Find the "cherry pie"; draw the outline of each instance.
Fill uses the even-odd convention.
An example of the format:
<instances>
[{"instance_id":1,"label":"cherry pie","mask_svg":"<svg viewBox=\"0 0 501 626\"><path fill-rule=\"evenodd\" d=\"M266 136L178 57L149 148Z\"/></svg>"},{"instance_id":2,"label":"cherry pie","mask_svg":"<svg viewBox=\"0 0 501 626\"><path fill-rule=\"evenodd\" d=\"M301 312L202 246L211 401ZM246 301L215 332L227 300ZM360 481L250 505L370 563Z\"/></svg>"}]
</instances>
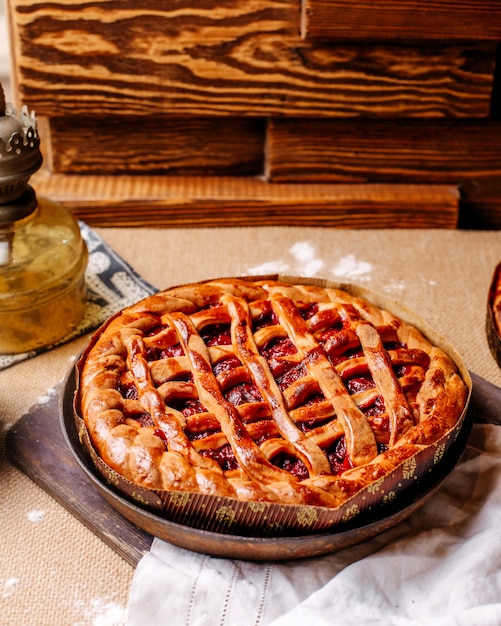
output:
<instances>
[{"instance_id":1,"label":"cherry pie","mask_svg":"<svg viewBox=\"0 0 501 626\"><path fill-rule=\"evenodd\" d=\"M97 455L113 470L138 487L159 491L176 491L221 496L241 501L336 507L438 440L458 423L467 402L468 388L450 357L433 345L416 328L348 291L305 284L288 284L287 280L222 279L168 289L129 307L110 320L96 334L81 359L76 405Z\"/></svg>"}]
</instances>

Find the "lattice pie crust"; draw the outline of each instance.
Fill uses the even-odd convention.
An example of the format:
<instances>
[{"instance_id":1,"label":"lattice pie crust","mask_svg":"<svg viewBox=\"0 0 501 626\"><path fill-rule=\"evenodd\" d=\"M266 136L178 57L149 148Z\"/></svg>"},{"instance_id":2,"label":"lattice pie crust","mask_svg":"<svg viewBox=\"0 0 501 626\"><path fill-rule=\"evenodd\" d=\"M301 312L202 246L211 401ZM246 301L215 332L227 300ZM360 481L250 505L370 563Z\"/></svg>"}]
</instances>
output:
<instances>
[{"instance_id":1,"label":"lattice pie crust","mask_svg":"<svg viewBox=\"0 0 501 626\"><path fill-rule=\"evenodd\" d=\"M100 329L82 358L77 404L95 450L106 464L130 482L147 489L191 492L228 497L236 500L336 507L441 437L457 424L467 401L468 389L451 358L440 348L431 344L419 330L388 312L344 290L276 280L222 279L173 288L152 296L124 310Z\"/></svg>"}]
</instances>

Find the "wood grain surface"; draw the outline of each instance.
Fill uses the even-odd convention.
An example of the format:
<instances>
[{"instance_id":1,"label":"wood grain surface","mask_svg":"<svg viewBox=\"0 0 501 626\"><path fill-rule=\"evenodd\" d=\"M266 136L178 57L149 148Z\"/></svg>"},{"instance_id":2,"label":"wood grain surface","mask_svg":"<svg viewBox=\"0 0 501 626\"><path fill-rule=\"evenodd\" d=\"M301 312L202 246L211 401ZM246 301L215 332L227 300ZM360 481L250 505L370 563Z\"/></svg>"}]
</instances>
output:
<instances>
[{"instance_id":1,"label":"wood grain surface","mask_svg":"<svg viewBox=\"0 0 501 626\"><path fill-rule=\"evenodd\" d=\"M501 223L501 122L492 120L391 120L316 120L272 119L268 127L266 173L268 179L275 182L372 183L401 184L412 183L457 185L461 193L459 226L464 227L499 227Z\"/></svg>"},{"instance_id":2,"label":"wood grain surface","mask_svg":"<svg viewBox=\"0 0 501 626\"><path fill-rule=\"evenodd\" d=\"M268 179L278 182L290 181L357 182L416 182L450 184L462 184L468 180L487 181L501 178L501 123L492 121L425 121L405 120L383 121L378 120L364 121L313 120L309 119L293 120L274 119L270 123L268 135L267 172Z\"/></svg>"},{"instance_id":3,"label":"wood grain surface","mask_svg":"<svg viewBox=\"0 0 501 626\"><path fill-rule=\"evenodd\" d=\"M501 228L500 142L501 96L501 4L496 0L388 0L382 3L354 0L192 0L146 0L139 5L131 0L90 0L84 4L71 0L8 0L16 98L48 123L49 131L43 148L52 182L42 177L40 190L66 202L79 217L97 225L307 225L337 227Z\"/></svg>"},{"instance_id":4,"label":"wood grain surface","mask_svg":"<svg viewBox=\"0 0 501 626\"><path fill-rule=\"evenodd\" d=\"M159 116L155 115L142 117L114 116L104 119L97 117L79 117L77 122L73 117L50 118L51 169L54 173L103 175L110 174L141 174L255 176L262 174L264 166L265 119L259 118L214 117L210 118Z\"/></svg>"},{"instance_id":5,"label":"wood grain surface","mask_svg":"<svg viewBox=\"0 0 501 626\"><path fill-rule=\"evenodd\" d=\"M271 184L257 178L222 177L72 176L43 174L35 178L35 187L39 195L48 196L63 203L79 218L94 226L163 226L178 227L201 226L245 226L276 225L354 228L456 228L458 219L459 192L454 186L428 185L373 185Z\"/></svg>"},{"instance_id":6,"label":"wood grain surface","mask_svg":"<svg viewBox=\"0 0 501 626\"><path fill-rule=\"evenodd\" d=\"M166 2L151 0L140 3L92 0L84 4L59 0L47 4L42 0L9 0L16 85L20 100L41 115L54 116L124 115L141 116L156 114L190 115L297 116L347 117L352 116L480 117L488 115L496 44L436 42L426 45L360 41L350 44L331 41L322 44L302 39L299 32L299 6L296 0L226 0L210 4L203 0Z\"/></svg>"},{"instance_id":7,"label":"wood grain surface","mask_svg":"<svg viewBox=\"0 0 501 626\"><path fill-rule=\"evenodd\" d=\"M486 40L499 41L501 37L501 4L496 0L385 0L381 2L352 0L302 0L302 35L309 38L355 39L359 40L369 38L403 40L418 40L477 41Z\"/></svg>"}]
</instances>

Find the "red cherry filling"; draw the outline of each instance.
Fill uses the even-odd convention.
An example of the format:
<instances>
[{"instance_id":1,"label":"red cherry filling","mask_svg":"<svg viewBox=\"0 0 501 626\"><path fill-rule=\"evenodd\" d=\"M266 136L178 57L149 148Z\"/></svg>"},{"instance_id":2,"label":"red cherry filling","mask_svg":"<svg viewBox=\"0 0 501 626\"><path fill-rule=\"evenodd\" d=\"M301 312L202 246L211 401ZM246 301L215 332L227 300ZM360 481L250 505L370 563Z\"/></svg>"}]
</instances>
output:
<instances>
[{"instance_id":1,"label":"red cherry filling","mask_svg":"<svg viewBox=\"0 0 501 626\"><path fill-rule=\"evenodd\" d=\"M345 437L343 436L334 443L327 452L327 457L331 466L331 469L334 475L338 475L353 467L351 462L347 453Z\"/></svg>"},{"instance_id":2,"label":"red cherry filling","mask_svg":"<svg viewBox=\"0 0 501 626\"><path fill-rule=\"evenodd\" d=\"M356 377L351 379L346 382L346 387L350 394L351 395L362 392L375 387L374 381L368 377Z\"/></svg>"},{"instance_id":3,"label":"red cherry filling","mask_svg":"<svg viewBox=\"0 0 501 626\"><path fill-rule=\"evenodd\" d=\"M200 334L205 343L209 347L219 345L231 345L231 329L229 324L209 324L200 331Z\"/></svg>"},{"instance_id":4,"label":"red cherry filling","mask_svg":"<svg viewBox=\"0 0 501 626\"><path fill-rule=\"evenodd\" d=\"M122 397L128 400L137 400L139 396L138 397L138 392L136 387L133 382L124 382L120 381L118 386L118 390Z\"/></svg>"},{"instance_id":5,"label":"red cherry filling","mask_svg":"<svg viewBox=\"0 0 501 626\"><path fill-rule=\"evenodd\" d=\"M216 450L201 451L202 455L210 458L218 463L224 471L229 471L233 470L238 469L238 464L231 447L229 444L227 444Z\"/></svg>"},{"instance_id":6,"label":"red cherry filling","mask_svg":"<svg viewBox=\"0 0 501 626\"><path fill-rule=\"evenodd\" d=\"M227 372L235 368L240 366L241 364L240 360L234 355L230 355L216 363L213 368L214 375L217 377L219 374Z\"/></svg>"},{"instance_id":7,"label":"red cherry filling","mask_svg":"<svg viewBox=\"0 0 501 626\"><path fill-rule=\"evenodd\" d=\"M318 313L318 303L305 303L307 304L300 303L298 306L299 312L301 316L304 320L308 320Z\"/></svg>"},{"instance_id":8,"label":"red cherry filling","mask_svg":"<svg viewBox=\"0 0 501 626\"><path fill-rule=\"evenodd\" d=\"M168 443L166 434L165 433L165 432L158 428L157 427L154 431L154 435L155 435L161 439L167 448Z\"/></svg>"},{"instance_id":9,"label":"red cherry filling","mask_svg":"<svg viewBox=\"0 0 501 626\"><path fill-rule=\"evenodd\" d=\"M272 325L276 325L279 321L274 311L273 310L269 301L260 303L261 311L253 320L253 332L256 332L262 328Z\"/></svg>"},{"instance_id":10,"label":"red cherry filling","mask_svg":"<svg viewBox=\"0 0 501 626\"><path fill-rule=\"evenodd\" d=\"M147 337L152 337L162 332L166 327L167 329L167 325L163 324L160 324L160 319L158 324L153 326L148 330L144 332L144 336Z\"/></svg>"},{"instance_id":11,"label":"red cherry filling","mask_svg":"<svg viewBox=\"0 0 501 626\"><path fill-rule=\"evenodd\" d=\"M364 414L369 417L373 417L381 415L386 411L385 406L383 398L381 396L377 396L373 404L363 410Z\"/></svg>"},{"instance_id":12,"label":"red cherry filling","mask_svg":"<svg viewBox=\"0 0 501 626\"><path fill-rule=\"evenodd\" d=\"M150 426L154 426L154 422L150 414L146 413L140 413L142 414L132 416L144 427L147 426L152 427Z\"/></svg>"},{"instance_id":13,"label":"red cherry filling","mask_svg":"<svg viewBox=\"0 0 501 626\"><path fill-rule=\"evenodd\" d=\"M200 413L205 412L204 408L200 401L196 399L188 399L184 402L184 406L181 407L180 410L185 417L188 417Z\"/></svg>"},{"instance_id":14,"label":"red cherry filling","mask_svg":"<svg viewBox=\"0 0 501 626\"><path fill-rule=\"evenodd\" d=\"M326 453L331 466L332 473L335 475L339 475L353 467L352 463L347 452L345 436L343 436L334 443ZM388 448L384 444L378 443L378 454L384 451Z\"/></svg>"},{"instance_id":15,"label":"red cherry filling","mask_svg":"<svg viewBox=\"0 0 501 626\"><path fill-rule=\"evenodd\" d=\"M146 361L155 361L172 357L183 356L184 352L182 347L179 343L174 345L166 347L151 346L147 348L146 353Z\"/></svg>"},{"instance_id":16,"label":"red cherry filling","mask_svg":"<svg viewBox=\"0 0 501 626\"><path fill-rule=\"evenodd\" d=\"M261 351L262 356L263 356L269 361L281 357L294 354L298 351L290 339L286 337L287 338L280 338L274 339L265 344Z\"/></svg>"},{"instance_id":17,"label":"red cherry filling","mask_svg":"<svg viewBox=\"0 0 501 626\"><path fill-rule=\"evenodd\" d=\"M303 363L299 363L285 372L285 374L278 378L277 381L279 387L282 391L288 388L292 384L296 381L304 377L306 373L305 367Z\"/></svg>"},{"instance_id":18,"label":"red cherry filling","mask_svg":"<svg viewBox=\"0 0 501 626\"><path fill-rule=\"evenodd\" d=\"M293 475L299 480L305 480L310 476L307 468L301 460L284 453L279 453L272 460L273 465L288 472Z\"/></svg>"},{"instance_id":19,"label":"red cherry filling","mask_svg":"<svg viewBox=\"0 0 501 626\"><path fill-rule=\"evenodd\" d=\"M405 376L412 372L412 366L403 364L402 365L396 366L394 369L395 375L400 378L401 377Z\"/></svg>"}]
</instances>

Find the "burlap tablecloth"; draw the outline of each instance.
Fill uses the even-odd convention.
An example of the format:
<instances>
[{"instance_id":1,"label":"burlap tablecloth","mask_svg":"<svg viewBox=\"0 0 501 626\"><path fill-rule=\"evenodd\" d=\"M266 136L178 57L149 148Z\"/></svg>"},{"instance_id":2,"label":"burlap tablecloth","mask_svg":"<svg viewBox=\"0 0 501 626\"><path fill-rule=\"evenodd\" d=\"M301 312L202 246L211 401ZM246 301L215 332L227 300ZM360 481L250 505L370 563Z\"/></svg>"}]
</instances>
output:
<instances>
[{"instance_id":1,"label":"burlap tablecloth","mask_svg":"<svg viewBox=\"0 0 501 626\"><path fill-rule=\"evenodd\" d=\"M218 276L242 275L276 271L285 274L322 277L361 284L394 298L414 310L446 337L457 349L470 369L495 384L501 385L501 374L489 351L485 334L485 313L488 289L494 268L501 259L501 232L423 231L403 230L357 231L291 228L236 228L203 230L98 229L98 233L149 282L161 288L175 284ZM72 625L117 626L124 623L133 568L34 483L7 462L3 435L0 440L0 625ZM0 417L3 433L35 403L44 401L51 389L64 378L73 360L87 342L87 336L0 372Z\"/></svg>"}]
</instances>

